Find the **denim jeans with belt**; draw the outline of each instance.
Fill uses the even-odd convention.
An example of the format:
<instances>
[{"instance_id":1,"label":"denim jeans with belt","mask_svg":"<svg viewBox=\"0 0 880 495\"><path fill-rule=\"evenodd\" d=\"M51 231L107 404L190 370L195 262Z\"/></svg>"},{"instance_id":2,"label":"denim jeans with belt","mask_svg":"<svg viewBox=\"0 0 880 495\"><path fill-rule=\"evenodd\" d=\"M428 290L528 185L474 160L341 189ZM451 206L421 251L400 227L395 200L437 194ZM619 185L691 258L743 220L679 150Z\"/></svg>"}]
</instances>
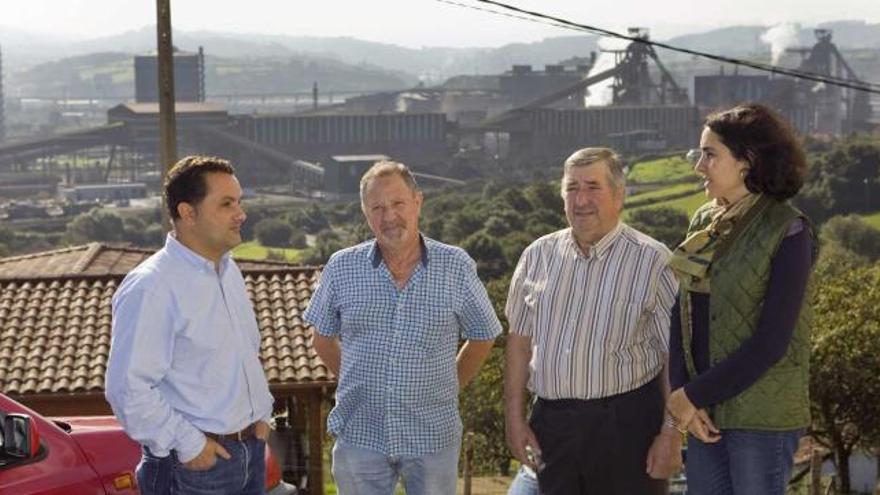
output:
<instances>
[{"instance_id":1,"label":"denim jeans with belt","mask_svg":"<svg viewBox=\"0 0 880 495\"><path fill-rule=\"evenodd\" d=\"M692 436L688 438L686 469L688 491L689 495L785 495L793 463L793 457L803 430L770 431L758 430L727 429L721 431L721 440L712 444L704 443Z\"/></svg>"},{"instance_id":2,"label":"denim jeans with belt","mask_svg":"<svg viewBox=\"0 0 880 495\"><path fill-rule=\"evenodd\" d=\"M206 470L196 471L188 469L178 459L174 452L165 457L157 457L144 447L141 461L138 465L136 471L138 486L142 495L265 495L265 442L254 437L241 441L223 439L218 442L232 455L229 461L218 456L215 465Z\"/></svg>"},{"instance_id":3,"label":"denim jeans with belt","mask_svg":"<svg viewBox=\"0 0 880 495\"><path fill-rule=\"evenodd\" d=\"M332 472L339 495L393 495L399 478L402 477L406 495L450 495L456 493L458 464L460 445L460 437L450 446L439 451L423 455L405 455L391 457L377 451L352 445L337 439L332 452Z\"/></svg>"}]
</instances>

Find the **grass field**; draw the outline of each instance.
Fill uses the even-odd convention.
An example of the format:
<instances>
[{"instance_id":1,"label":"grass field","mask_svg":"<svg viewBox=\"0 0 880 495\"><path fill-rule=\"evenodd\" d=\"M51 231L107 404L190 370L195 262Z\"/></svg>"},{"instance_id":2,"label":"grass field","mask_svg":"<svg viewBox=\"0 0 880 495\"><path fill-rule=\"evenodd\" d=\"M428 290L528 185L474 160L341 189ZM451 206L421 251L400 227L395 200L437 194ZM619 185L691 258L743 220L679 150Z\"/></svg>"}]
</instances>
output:
<instances>
[{"instance_id":1,"label":"grass field","mask_svg":"<svg viewBox=\"0 0 880 495\"><path fill-rule=\"evenodd\" d=\"M696 180L696 176L693 170L693 166L682 157L671 157L637 163L632 166L632 169L627 176L628 181L634 183L666 183L686 181L690 179Z\"/></svg>"},{"instance_id":2,"label":"grass field","mask_svg":"<svg viewBox=\"0 0 880 495\"><path fill-rule=\"evenodd\" d=\"M302 250L296 249L268 248L261 245L256 241L251 241L240 245L233 250L233 256L237 259L243 259L262 260L266 259L270 251L275 252L282 253L288 262L296 263L301 261L303 255Z\"/></svg>"},{"instance_id":3,"label":"grass field","mask_svg":"<svg viewBox=\"0 0 880 495\"><path fill-rule=\"evenodd\" d=\"M694 183L685 183L681 184L676 184L659 188L644 192L631 195L626 198L625 205L635 201L642 201L654 199L658 199L686 192L687 191L696 191L699 186Z\"/></svg>"},{"instance_id":4,"label":"grass field","mask_svg":"<svg viewBox=\"0 0 880 495\"><path fill-rule=\"evenodd\" d=\"M693 194L672 200L660 202L630 209L623 209L624 220L628 219L629 215L633 212L645 208L651 208L668 207L683 212L690 218L696 210L703 204L708 201L703 191L700 191Z\"/></svg>"},{"instance_id":5,"label":"grass field","mask_svg":"<svg viewBox=\"0 0 880 495\"><path fill-rule=\"evenodd\" d=\"M862 215L861 219L876 229L880 229L880 211L872 214L866 215Z\"/></svg>"}]
</instances>

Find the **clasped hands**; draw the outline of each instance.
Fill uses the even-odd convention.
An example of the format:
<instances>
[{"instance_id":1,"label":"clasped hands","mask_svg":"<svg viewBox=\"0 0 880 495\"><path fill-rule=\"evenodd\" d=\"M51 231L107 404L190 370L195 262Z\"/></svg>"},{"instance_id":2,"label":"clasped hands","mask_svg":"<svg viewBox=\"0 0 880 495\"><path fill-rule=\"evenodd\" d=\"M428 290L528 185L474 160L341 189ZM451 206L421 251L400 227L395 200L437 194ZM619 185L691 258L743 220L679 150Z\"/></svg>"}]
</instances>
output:
<instances>
[{"instance_id":1,"label":"clasped hands","mask_svg":"<svg viewBox=\"0 0 880 495\"><path fill-rule=\"evenodd\" d=\"M667 423L683 433L689 432L704 443L714 443L720 440L721 432L714 424L705 409L697 409L687 396L683 387L672 392L669 396L666 403L666 411L668 416Z\"/></svg>"}]
</instances>

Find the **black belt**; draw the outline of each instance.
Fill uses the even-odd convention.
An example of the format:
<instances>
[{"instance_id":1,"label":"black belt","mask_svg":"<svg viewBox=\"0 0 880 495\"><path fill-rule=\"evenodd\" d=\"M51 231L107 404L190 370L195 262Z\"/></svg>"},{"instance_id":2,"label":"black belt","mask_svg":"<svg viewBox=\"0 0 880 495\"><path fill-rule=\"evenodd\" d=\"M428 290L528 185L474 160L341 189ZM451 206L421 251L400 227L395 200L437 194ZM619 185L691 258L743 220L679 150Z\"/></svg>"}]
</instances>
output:
<instances>
[{"instance_id":1,"label":"black belt","mask_svg":"<svg viewBox=\"0 0 880 495\"><path fill-rule=\"evenodd\" d=\"M618 394L609 396L591 399L564 398L562 399L547 399L539 397L535 400L543 406L553 409L574 409L583 407L598 406L606 405L621 399L632 396L640 395L659 387L659 378L655 378L645 384L635 389Z\"/></svg>"},{"instance_id":2,"label":"black belt","mask_svg":"<svg viewBox=\"0 0 880 495\"><path fill-rule=\"evenodd\" d=\"M216 441L226 440L233 441L242 441L250 439L256 435L256 427L257 423L256 422L249 425L240 431L224 434L219 434L207 432L203 432L206 436L215 440Z\"/></svg>"}]
</instances>

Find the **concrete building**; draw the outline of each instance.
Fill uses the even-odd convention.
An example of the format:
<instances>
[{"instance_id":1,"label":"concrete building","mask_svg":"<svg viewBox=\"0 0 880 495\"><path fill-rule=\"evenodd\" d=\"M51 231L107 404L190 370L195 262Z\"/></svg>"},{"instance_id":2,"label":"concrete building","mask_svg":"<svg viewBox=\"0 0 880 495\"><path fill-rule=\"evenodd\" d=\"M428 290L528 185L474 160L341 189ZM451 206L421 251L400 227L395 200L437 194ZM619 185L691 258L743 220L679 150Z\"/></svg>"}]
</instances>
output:
<instances>
[{"instance_id":1,"label":"concrete building","mask_svg":"<svg viewBox=\"0 0 880 495\"><path fill-rule=\"evenodd\" d=\"M509 104L515 107L521 106L547 95L571 86L577 83L585 77L589 71L589 65L580 65L573 68L567 68L562 65L546 65L543 71L535 70L529 65L514 65L510 71L500 76L499 81L500 91ZM551 108L583 108L587 88L583 88L551 104Z\"/></svg>"},{"instance_id":2,"label":"concrete building","mask_svg":"<svg viewBox=\"0 0 880 495\"><path fill-rule=\"evenodd\" d=\"M141 198L145 198L147 194L146 184L139 182L131 183L91 184L81 185L60 189L61 196L71 202L108 202Z\"/></svg>"},{"instance_id":3,"label":"concrete building","mask_svg":"<svg viewBox=\"0 0 880 495\"><path fill-rule=\"evenodd\" d=\"M360 179L367 170L377 161L388 160L389 156L378 154L370 155L335 155L324 166L324 189L329 197L334 198L348 197L358 195Z\"/></svg>"},{"instance_id":4,"label":"concrete building","mask_svg":"<svg viewBox=\"0 0 880 495\"><path fill-rule=\"evenodd\" d=\"M203 50L200 46L198 53L175 51L174 56L174 83L175 100L179 102L205 102L204 75L204 55ZM158 102L158 60L156 54L136 56L134 61L135 67L135 94L137 103L151 103Z\"/></svg>"}]
</instances>

